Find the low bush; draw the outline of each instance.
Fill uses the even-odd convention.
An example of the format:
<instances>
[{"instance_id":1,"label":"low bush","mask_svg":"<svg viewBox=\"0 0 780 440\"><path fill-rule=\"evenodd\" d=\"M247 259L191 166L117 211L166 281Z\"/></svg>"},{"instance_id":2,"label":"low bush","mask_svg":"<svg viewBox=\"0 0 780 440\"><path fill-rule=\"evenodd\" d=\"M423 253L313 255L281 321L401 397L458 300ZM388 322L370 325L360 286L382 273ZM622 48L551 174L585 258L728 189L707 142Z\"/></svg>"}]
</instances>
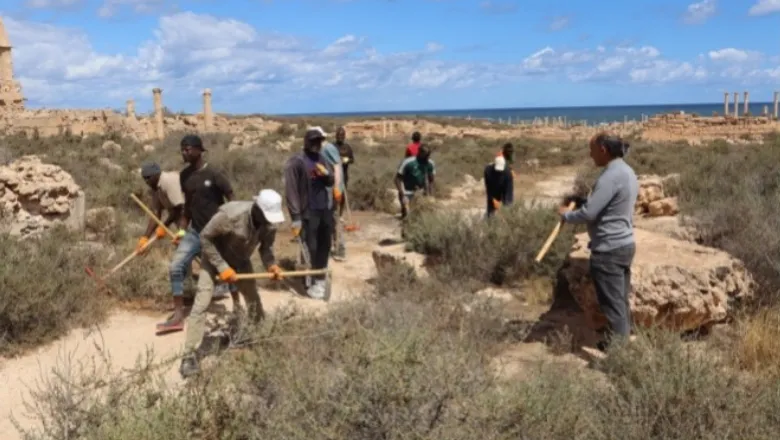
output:
<instances>
[{"instance_id":1,"label":"low bush","mask_svg":"<svg viewBox=\"0 0 780 440\"><path fill-rule=\"evenodd\" d=\"M476 279L488 283L504 284L539 276L552 277L570 249L575 228L571 227L563 228L550 250L539 264L534 259L559 219L557 212L549 207L524 207L522 201L510 206L503 207L500 213L487 221L481 218L482 213L474 214L418 210L412 210L404 230L410 249L427 255L432 260L435 271L441 279Z\"/></svg>"},{"instance_id":2,"label":"low bush","mask_svg":"<svg viewBox=\"0 0 780 440\"><path fill-rule=\"evenodd\" d=\"M10 355L29 347L45 343L63 335L71 328L99 323L105 316L108 306L105 298L97 293L96 284L85 275L85 266L94 266L105 259L105 253L77 245L78 237L62 228L55 228L44 236L18 241L13 237L0 234L0 259L3 263L0 267L0 355Z\"/></svg>"}]
</instances>

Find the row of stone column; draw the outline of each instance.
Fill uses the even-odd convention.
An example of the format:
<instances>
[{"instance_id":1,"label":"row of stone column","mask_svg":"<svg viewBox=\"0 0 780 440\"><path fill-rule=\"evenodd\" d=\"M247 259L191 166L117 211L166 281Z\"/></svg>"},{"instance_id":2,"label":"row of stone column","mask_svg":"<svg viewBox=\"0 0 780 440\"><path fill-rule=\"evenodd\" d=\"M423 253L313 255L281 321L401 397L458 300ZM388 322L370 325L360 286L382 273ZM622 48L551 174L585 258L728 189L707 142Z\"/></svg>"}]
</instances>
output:
<instances>
[{"instance_id":1,"label":"row of stone column","mask_svg":"<svg viewBox=\"0 0 780 440\"><path fill-rule=\"evenodd\" d=\"M155 133L158 139L164 138L164 119L162 99L162 88L153 88L153 100L155 129ZM210 89L205 89L203 93L203 107L204 127L205 131L210 131L213 127L212 97L212 93ZM127 118L136 119L134 100L130 99L126 103Z\"/></svg>"},{"instance_id":2,"label":"row of stone column","mask_svg":"<svg viewBox=\"0 0 780 440\"><path fill-rule=\"evenodd\" d=\"M780 108L780 92L775 91L773 98L773 117L778 119ZM733 95L734 99L733 114L734 118L739 116L739 93L734 91ZM729 101L730 93L728 92L724 92L724 115L730 115L730 105ZM744 91L743 115L749 113L749 92ZM764 106L764 115L768 117L768 106Z\"/></svg>"}]
</instances>

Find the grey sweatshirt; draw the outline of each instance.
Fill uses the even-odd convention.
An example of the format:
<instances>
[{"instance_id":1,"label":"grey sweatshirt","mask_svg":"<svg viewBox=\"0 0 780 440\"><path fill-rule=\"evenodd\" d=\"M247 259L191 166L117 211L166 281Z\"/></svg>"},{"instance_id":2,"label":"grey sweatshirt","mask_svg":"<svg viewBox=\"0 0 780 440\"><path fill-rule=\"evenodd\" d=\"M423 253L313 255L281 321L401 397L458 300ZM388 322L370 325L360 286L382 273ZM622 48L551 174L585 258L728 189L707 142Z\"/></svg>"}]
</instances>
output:
<instances>
[{"instance_id":1,"label":"grey sweatshirt","mask_svg":"<svg viewBox=\"0 0 780 440\"><path fill-rule=\"evenodd\" d=\"M581 208L565 213L562 217L565 222L575 224L587 224L590 241L589 247L593 251L608 251L634 243L633 222L634 208L638 194L638 183L637 178L633 170L623 159L617 158L610 162L598 178L592 192L587 201Z\"/></svg>"}]
</instances>

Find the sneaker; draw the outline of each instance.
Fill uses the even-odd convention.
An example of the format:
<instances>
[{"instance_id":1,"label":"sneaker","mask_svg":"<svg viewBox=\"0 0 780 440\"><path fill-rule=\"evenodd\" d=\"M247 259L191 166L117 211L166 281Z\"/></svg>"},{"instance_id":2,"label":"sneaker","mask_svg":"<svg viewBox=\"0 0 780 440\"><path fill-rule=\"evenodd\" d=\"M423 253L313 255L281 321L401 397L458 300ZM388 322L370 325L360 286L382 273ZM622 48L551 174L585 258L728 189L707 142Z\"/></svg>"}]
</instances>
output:
<instances>
[{"instance_id":1,"label":"sneaker","mask_svg":"<svg viewBox=\"0 0 780 440\"><path fill-rule=\"evenodd\" d=\"M324 281L316 280L312 286L308 288L307 292L308 296L314 299L325 299L326 290Z\"/></svg>"},{"instance_id":2,"label":"sneaker","mask_svg":"<svg viewBox=\"0 0 780 440\"><path fill-rule=\"evenodd\" d=\"M333 259L336 261L345 261L346 257L346 251L344 247L338 247L332 254Z\"/></svg>"},{"instance_id":3,"label":"sneaker","mask_svg":"<svg viewBox=\"0 0 780 440\"><path fill-rule=\"evenodd\" d=\"M186 379L195 375L199 373L200 371L197 359L195 355L191 354L184 357L182 359L179 371L182 377Z\"/></svg>"}]
</instances>

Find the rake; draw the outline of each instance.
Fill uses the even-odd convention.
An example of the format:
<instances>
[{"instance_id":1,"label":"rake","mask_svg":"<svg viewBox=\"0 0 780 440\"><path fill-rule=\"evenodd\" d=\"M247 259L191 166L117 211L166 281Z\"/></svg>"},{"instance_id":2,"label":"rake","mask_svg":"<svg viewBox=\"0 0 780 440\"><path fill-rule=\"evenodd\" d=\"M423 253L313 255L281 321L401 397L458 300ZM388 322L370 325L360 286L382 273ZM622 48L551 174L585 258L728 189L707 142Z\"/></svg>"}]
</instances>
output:
<instances>
[{"instance_id":1,"label":"rake","mask_svg":"<svg viewBox=\"0 0 780 440\"><path fill-rule=\"evenodd\" d=\"M344 192L344 197L347 214L347 220L348 220L347 224L343 229L348 232L352 232L356 231L360 229L360 227L357 223L353 223L353 220L350 206L348 198L348 193L346 188Z\"/></svg>"}]
</instances>

